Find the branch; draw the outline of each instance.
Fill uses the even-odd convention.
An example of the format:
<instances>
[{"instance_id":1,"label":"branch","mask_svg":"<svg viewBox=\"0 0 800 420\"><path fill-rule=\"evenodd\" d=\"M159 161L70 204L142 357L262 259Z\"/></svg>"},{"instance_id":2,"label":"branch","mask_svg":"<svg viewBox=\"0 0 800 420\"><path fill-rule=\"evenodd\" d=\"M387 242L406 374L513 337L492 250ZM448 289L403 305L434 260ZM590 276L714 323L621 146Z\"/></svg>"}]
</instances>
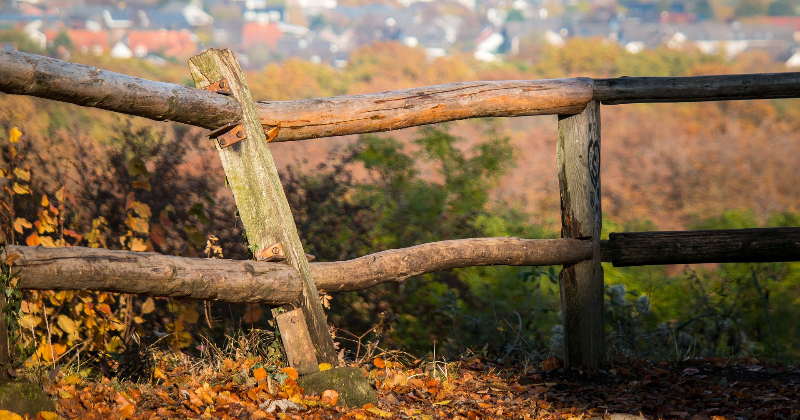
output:
<instances>
[{"instance_id":1,"label":"branch","mask_svg":"<svg viewBox=\"0 0 800 420\"><path fill-rule=\"evenodd\" d=\"M289 141L331 136L376 132L469 118L579 113L592 97L593 85L589 78L529 81L466 82L372 94L291 101L262 102L257 104L260 122L268 129L280 123L281 129L274 141ZM240 119L241 108L237 102L226 96L180 85L148 80L32 54L0 49L0 93L28 95L139 116L160 121L169 120L212 129Z\"/></svg>"},{"instance_id":2,"label":"branch","mask_svg":"<svg viewBox=\"0 0 800 420\"><path fill-rule=\"evenodd\" d=\"M292 267L279 263L174 257L157 254L76 247L52 248L9 245L4 252L4 260L14 253L20 256L13 261L12 269L19 272L21 289L54 290L92 290L221 301L235 303L260 303L279 305L294 301L299 295L301 288L298 274ZM480 265L557 265L573 263L593 255L592 242L573 239L556 239L544 240L509 238L480 238L437 242L406 248L381 252L344 262L310 264L318 288L330 292L358 290L389 281L399 282L413 276L448 269Z\"/></svg>"}]
</instances>

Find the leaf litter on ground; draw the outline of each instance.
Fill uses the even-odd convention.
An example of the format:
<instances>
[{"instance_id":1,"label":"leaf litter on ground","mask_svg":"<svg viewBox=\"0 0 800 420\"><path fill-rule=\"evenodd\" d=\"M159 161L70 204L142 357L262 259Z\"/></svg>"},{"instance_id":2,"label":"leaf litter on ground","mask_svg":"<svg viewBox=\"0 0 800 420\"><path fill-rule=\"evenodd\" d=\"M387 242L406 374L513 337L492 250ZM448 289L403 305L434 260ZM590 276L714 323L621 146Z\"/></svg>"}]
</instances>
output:
<instances>
[{"instance_id":1,"label":"leaf litter on ground","mask_svg":"<svg viewBox=\"0 0 800 420\"><path fill-rule=\"evenodd\" d=\"M738 419L800 419L800 370L751 358L727 359L723 358L701 359L673 362L640 360L615 362L604 370L564 369L560 362L549 359L535 368L526 369L519 365L494 363L478 356L447 363L418 360L403 362L376 358L364 367L378 394L378 404L350 408L337 405L338 393L331 389L320 395L306 395L296 382L297 372L291 368L266 370L257 358L224 361L216 371L193 372L189 369L159 365L162 377L151 383L118 382L107 378L91 382L76 374L60 373L44 389L57 400L57 418L104 419L392 419L428 420L433 419L612 419L616 420L651 419L733 420ZM41 412L36 418L47 419L56 418L55 413Z\"/></svg>"}]
</instances>

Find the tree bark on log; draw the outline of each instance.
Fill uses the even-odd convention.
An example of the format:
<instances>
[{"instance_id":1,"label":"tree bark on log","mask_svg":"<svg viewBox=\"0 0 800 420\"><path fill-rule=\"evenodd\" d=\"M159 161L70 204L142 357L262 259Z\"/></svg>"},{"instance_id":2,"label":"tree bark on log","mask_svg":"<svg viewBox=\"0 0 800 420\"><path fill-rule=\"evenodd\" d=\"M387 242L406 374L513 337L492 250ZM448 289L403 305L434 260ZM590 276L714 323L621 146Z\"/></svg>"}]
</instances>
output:
<instances>
[{"instance_id":1,"label":"tree bark on log","mask_svg":"<svg viewBox=\"0 0 800 420\"><path fill-rule=\"evenodd\" d=\"M300 290L299 274L296 270L283 264L248 261L187 258L150 253L87 248L83 247L55 248L8 245L2 258L7 262L10 255L19 255L12 261L12 273L19 273L19 288L42 290L90 290L209 300L236 303L259 303L278 305L296 299Z\"/></svg>"},{"instance_id":2,"label":"tree bark on log","mask_svg":"<svg viewBox=\"0 0 800 420\"><path fill-rule=\"evenodd\" d=\"M711 230L699 231L668 232L611 233L607 242L602 245L603 262L612 262L616 267L629 266L673 264L758 262L779 262L800 261L800 228L762 228L756 229Z\"/></svg>"},{"instance_id":3,"label":"tree bark on log","mask_svg":"<svg viewBox=\"0 0 800 420\"><path fill-rule=\"evenodd\" d=\"M9 245L2 256L4 262L15 253L12 269L20 278L19 287L23 289L50 290L92 290L209 300L236 303L259 303L281 305L297 299L301 289L298 272L285 264L264 262L175 257L158 254L76 247L56 248ZM538 266L568 264L588 258L593 254L592 242L573 239L476 238L437 242L401 249L384 251L348 261L309 264L319 290L330 292L361 290L385 282L400 282L412 276L448 269L482 265L509 265Z\"/></svg>"},{"instance_id":4,"label":"tree bark on log","mask_svg":"<svg viewBox=\"0 0 800 420\"><path fill-rule=\"evenodd\" d=\"M286 141L375 132L470 118L539 115L581 112L593 95L592 81L588 78L573 78L532 81L465 82L371 94L291 101L259 102L256 106L261 123L267 130L280 124L281 128L274 141ZM204 90L129 76L93 67L26 53L0 49L0 92L45 98L163 121L168 120L213 129L239 119L242 114L241 107L233 98Z\"/></svg>"},{"instance_id":5,"label":"tree bark on log","mask_svg":"<svg viewBox=\"0 0 800 420\"><path fill-rule=\"evenodd\" d=\"M736 100L788 98L800 98L800 73L784 73L700 76L686 77L623 77L611 79L595 79L593 100L601 101L605 105L639 103L690 102Z\"/></svg>"}]
</instances>

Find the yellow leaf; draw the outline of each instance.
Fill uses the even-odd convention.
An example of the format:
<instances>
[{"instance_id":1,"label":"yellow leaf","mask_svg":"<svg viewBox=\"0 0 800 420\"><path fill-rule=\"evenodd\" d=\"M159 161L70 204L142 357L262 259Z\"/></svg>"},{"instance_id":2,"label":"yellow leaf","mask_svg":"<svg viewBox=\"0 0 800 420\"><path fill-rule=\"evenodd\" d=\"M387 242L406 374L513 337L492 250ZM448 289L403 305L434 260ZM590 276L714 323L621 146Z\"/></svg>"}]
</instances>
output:
<instances>
[{"instance_id":1,"label":"yellow leaf","mask_svg":"<svg viewBox=\"0 0 800 420\"><path fill-rule=\"evenodd\" d=\"M67 316L62 314L58 316L57 322L59 326L62 330L68 334L73 334L76 330L76 326L73 320Z\"/></svg>"},{"instance_id":2,"label":"yellow leaf","mask_svg":"<svg viewBox=\"0 0 800 420\"><path fill-rule=\"evenodd\" d=\"M54 247L58 246L56 244L51 237L46 236L42 236L41 238L40 236L40 242L42 246L49 247Z\"/></svg>"},{"instance_id":3,"label":"yellow leaf","mask_svg":"<svg viewBox=\"0 0 800 420\"><path fill-rule=\"evenodd\" d=\"M154 298L148 298L142 305L142 314L148 314L154 311L155 309L155 303L153 299Z\"/></svg>"},{"instance_id":4,"label":"yellow leaf","mask_svg":"<svg viewBox=\"0 0 800 420\"><path fill-rule=\"evenodd\" d=\"M30 181L31 174L29 170L27 170L20 168L15 168L14 171L14 175L15 173L16 177L24 181Z\"/></svg>"},{"instance_id":5,"label":"yellow leaf","mask_svg":"<svg viewBox=\"0 0 800 420\"><path fill-rule=\"evenodd\" d=\"M23 233L23 228L31 229L33 225L30 222L23 218L19 217L17 217L14 222L13 226L14 230L20 233Z\"/></svg>"},{"instance_id":6,"label":"yellow leaf","mask_svg":"<svg viewBox=\"0 0 800 420\"><path fill-rule=\"evenodd\" d=\"M9 141L12 143L17 143L19 140L22 134L20 130L15 125L10 131L10 136Z\"/></svg>"},{"instance_id":7,"label":"yellow leaf","mask_svg":"<svg viewBox=\"0 0 800 420\"><path fill-rule=\"evenodd\" d=\"M154 378L158 379L162 379L166 380L167 378L167 377L161 369L157 367L154 371Z\"/></svg>"},{"instance_id":8,"label":"yellow leaf","mask_svg":"<svg viewBox=\"0 0 800 420\"><path fill-rule=\"evenodd\" d=\"M130 228L136 232L148 234L149 232L149 224L147 220L143 218L132 217L129 213L128 217L127 224Z\"/></svg>"},{"instance_id":9,"label":"yellow leaf","mask_svg":"<svg viewBox=\"0 0 800 420\"><path fill-rule=\"evenodd\" d=\"M329 363L323 363L319 364L319 370L322 371L326 371L332 369L332 365Z\"/></svg>"},{"instance_id":10,"label":"yellow leaf","mask_svg":"<svg viewBox=\"0 0 800 420\"><path fill-rule=\"evenodd\" d=\"M453 400L442 400L444 401L437 402L432 405L438 405L442 406L446 405L452 401Z\"/></svg>"},{"instance_id":11,"label":"yellow leaf","mask_svg":"<svg viewBox=\"0 0 800 420\"><path fill-rule=\"evenodd\" d=\"M19 415L10 411L4 410L0 410L0 420L23 420L23 418Z\"/></svg>"},{"instance_id":12,"label":"yellow leaf","mask_svg":"<svg viewBox=\"0 0 800 420\"><path fill-rule=\"evenodd\" d=\"M136 189L143 189L149 191L151 191L151 184L147 181L137 180L132 182L132 187Z\"/></svg>"},{"instance_id":13,"label":"yellow leaf","mask_svg":"<svg viewBox=\"0 0 800 420\"><path fill-rule=\"evenodd\" d=\"M74 398L74 396L68 392L63 390L59 390L58 393L60 398L69 399Z\"/></svg>"},{"instance_id":14,"label":"yellow leaf","mask_svg":"<svg viewBox=\"0 0 800 420\"><path fill-rule=\"evenodd\" d=\"M19 325L25 329L29 330L37 326L42 322L42 318L30 315L25 315L19 319Z\"/></svg>"},{"instance_id":15,"label":"yellow leaf","mask_svg":"<svg viewBox=\"0 0 800 420\"><path fill-rule=\"evenodd\" d=\"M41 244L41 240L38 234L39 233L34 232L26 238L26 244L29 246L37 246Z\"/></svg>"},{"instance_id":16,"label":"yellow leaf","mask_svg":"<svg viewBox=\"0 0 800 420\"><path fill-rule=\"evenodd\" d=\"M133 209L140 217L145 218L150 218L152 215L150 207L145 203L140 202L136 200L133 204Z\"/></svg>"},{"instance_id":17,"label":"yellow leaf","mask_svg":"<svg viewBox=\"0 0 800 420\"><path fill-rule=\"evenodd\" d=\"M260 380L266 379L267 375L266 369L262 368L255 368L253 372L254 379L257 381L262 381Z\"/></svg>"},{"instance_id":18,"label":"yellow leaf","mask_svg":"<svg viewBox=\"0 0 800 420\"><path fill-rule=\"evenodd\" d=\"M131 251L138 252L144 252L148 250L147 246L141 238L132 238L130 247Z\"/></svg>"},{"instance_id":19,"label":"yellow leaf","mask_svg":"<svg viewBox=\"0 0 800 420\"><path fill-rule=\"evenodd\" d=\"M43 420L58 420L59 418L58 414L54 412L46 411L42 411L38 413L37 418L41 418Z\"/></svg>"},{"instance_id":20,"label":"yellow leaf","mask_svg":"<svg viewBox=\"0 0 800 420\"><path fill-rule=\"evenodd\" d=\"M64 202L66 191L66 186L61 186L63 187L58 190L57 190L55 194L58 201L62 203Z\"/></svg>"},{"instance_id":21,"label":"yellow leaf","mask_svg":"<svg viewBox=\"0 0 800 420\"><path fill-rule=\"evenodd\" d=\"M293 380L297 380L299 376L298 373L296 369L291 367L287 367L287 368L282 369L281 372L287 374L288 378Z\"/></svg>"},{"instance_id":22,"label":"yellow leaf","mask_svg":"<svg viewBox=\"0 0 800 420\"><path fill-rule=\"evenodd\" d=\"M42 207L49 207L50 204L47 195L42 195L42 199L41 203Z\"/></svg>"},{"instance_id":23,"label":"yellow leaf","mask_svg":"<svg viewBox=\"0 0 800 420\"><path fill-rule=\"evenodd\" d=\"M393 416L393 413L390 412L385 410L382 410L376 407L371 407L364 409L367 411L372 414L376 415L383 418L388 418Z\"/></svg>"},{"instance_id":24,"label":"yellow leaf","mask_svg":"<svg viewBox=\"0 0 800 420\"><path fill-rule=\"evenodd\" d=\"M191 307L186 306L188 307L184 307L179 316L184 319L185 322L190 323L196 323L199 318L199 314L197 310Z\"/></svg>"},{"instance_id":25,"label":"yellow leaf","mask_svg":"<svg viewBox=\"0 0 800 420\"><path fill-rule=\"evenodd\" d=\"M13 186L13 191L17 194L23 195L26 194L30 194L31 192L30 188L26 185L22 185L16 182L15 182Z\"/></svg>"},{"instance_id":26,"label":"yellow leaf","mask_svg":"<svg viewBox=\"0 0 800 420\"><path fill-rule=\"evenodd\" d=\"M81 383L83 379L80 375L76 374L72 374L64 378L64 381L69 385L75 385Z\"/></svg>"}]
</instances>

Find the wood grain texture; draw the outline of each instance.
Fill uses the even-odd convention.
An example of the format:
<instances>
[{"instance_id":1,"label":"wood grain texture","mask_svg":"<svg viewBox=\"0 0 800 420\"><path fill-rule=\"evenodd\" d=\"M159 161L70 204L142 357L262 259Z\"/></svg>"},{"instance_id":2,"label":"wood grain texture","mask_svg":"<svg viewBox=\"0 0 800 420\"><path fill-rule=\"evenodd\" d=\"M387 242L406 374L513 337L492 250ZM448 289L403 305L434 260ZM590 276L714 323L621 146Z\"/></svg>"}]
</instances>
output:
<instances>
[{"instance_id":1,"label":"wood grain texture","mask_svg":"<svg viewBox=\"0 0 800 420\"><path fill-rule=\"evenodd\" d=\"M55 248L10 245L3 259L11 252L18 255L13 268L19 272L21 288L41 290L91 290L219 301L234 303L256 303L283 305L297 300L301 292L299 272L286 264L235 260L186 258L147 253L79 247ZM594 250L591 242L574 239L527 239L501 237L464 239L430 243L412 247L379 252L349 261L309 263L318 289L330 292L361 290L384 282L400 282L410 277L441 270L483 265L507 265L542 266L574 263L592 257Z\"/></svg>"},{"instance_id":2,"label":"wood grain texture","mask_svg":"<svg viewBox=\"0 0 800 420\"><path fill-rule=\"evenodd\" d=\"M380 93L293 101L280 101L257 103L256 108L261 122L267 130L281 123L281 130L274 141L287 141L352 134L375 132L475 117L499 117L580 112L593 95L592 80L587 78L529 81L465 82ZM34 96L159 120L169 120L212 129L238 119L242 112L239 104L234 98L176 84L157 82L41 56L8 50L0 50L0 92Z\"/></svg>"},{"instance_id":3,"label":"wood grain texture","mask_svg":"<svg viewBox=\"0 0 800 420\"><path fill-rule=\"evenodd\" d=\"M239 104L229 97L176 84L153 81L125 75L85 65L70 63L42 56L4 49L0 49L0 92L11 94L34 96L134 115L161 121L171 120L206 128L215 128L236 119L241 112Z\"/></svg>"},{"instance_id":4,"label":"wood grain texture","mask_svg":"<svg viewBox=\"0 0 800 420\"><path fill-rule=\"evenodd\" d=\"M280 242L286 254L286 263L299 271L303 293L291 305L302 310L308 329L308 334L302 333L303 338L309 336L313 344L301 348L314 347L317 364L292 364L300 373L317 372L319 363L336 364L337 360L333 343L315 284L283 188L255 107L241 69L230 50L209 49L191 59L189 65L196 86L201 88L223 79L227 80L234 97L238 100L242 109L241 123L247 135L246 139L224 149L217 147L250 245L256 251ZM296 360L310 360L305 356L291 357L294 349L286 348L290 363ZM282 310L273 313L278 315Z\"/></svg>"},{"instance_id":5,"label":"wood grain texture","mask_svg":"<svg viewBox=\"0 0 800 420\"><path fill-rule=\"evenodd\" d=\"M612 262L614 266L625 266L706 263L775 262L800 261L800 228L764 228L760 229L718 230L667 232L611 233L607 242L603 244L602 257L604 262Z\"/></svg>"},{"instance_id":6,"label":"wood grain texture","mask_svg":"<svg viewBox=\"0 0 800 420\"><path fill-rule=\"evenodd\" d=\"M319 289L329 292L360 290L385 282L400 282L410 277L441 270L474 266L501 265L526 266L540 266L569 264L591 258L594 254L593 242L574 239L524 239L509 237L507 238L475 238L428 243L407 248L383 251L352 260L340 262L311 263L312 269L318 279L317 285ZM326 274L316 275L322 272Z\"/></svg>"},{"instance_id":7,"label":"wood grain texture","mask_svg":"<svg viewBox=\"0 0 800 420\"><path fill-rule=\"evenodd\" d=\"M581 114L559 116L559 135L557 145L557 163L561 200L562 238L581 238L593 242L595 252L591 260L564 266L560 274L560 279L564 336L564 356L565 366L587 366L598 369L603 362L604 342L603 306L604 300L603 271L600 255L600 236L602 224L600 172L600 103L592 100Z\"/></svg>"},{"instance_id":8,"label":"wood grain texture","mask_svg":"<svg viewBox=\"0 0 800 420\"><path fill-rule=\"evenodd\" d=\"M569 113L577 113L583 110L592 96L593 84L590 78L561 79L526 81L522 80L481 82L463 82L379 93L282 102L264 102L258 104L262 124L272 127L281 122L281 131L274 141L281 141L392 130L428 124L479 117L507 117Z\"/></svg>"},{"instance_id":9,"label":"wood grain texture","mask_svg":"<svg viewBox=\"0 0 800 420\"><path fill-rule=\"evenodd\" d=\"M616 104L665 102L690 102L757 99L794 98L800 97L800 73L776 73L729 75L679 77L623 77L611 79L595 79L593 99L607 105Z\"/></svg>"},{"instance_id":10,"label":"wood grain texture","mask_svg":"<svg viewBox=\"0 0 800 420\"><path fill-rule=\"evenodd\" d=\"M297 270L283 264L179 257L148 253L87 248L83 247L53 248L9 245L2 256L3 260L11 253L19 255L13 264L13 272L19 272L19 287L23 289L48 290L90 290L208 300L235 303L249 303L282 304L296 299L300 291L300 279Z\"/></svg>"}]
</instances>

